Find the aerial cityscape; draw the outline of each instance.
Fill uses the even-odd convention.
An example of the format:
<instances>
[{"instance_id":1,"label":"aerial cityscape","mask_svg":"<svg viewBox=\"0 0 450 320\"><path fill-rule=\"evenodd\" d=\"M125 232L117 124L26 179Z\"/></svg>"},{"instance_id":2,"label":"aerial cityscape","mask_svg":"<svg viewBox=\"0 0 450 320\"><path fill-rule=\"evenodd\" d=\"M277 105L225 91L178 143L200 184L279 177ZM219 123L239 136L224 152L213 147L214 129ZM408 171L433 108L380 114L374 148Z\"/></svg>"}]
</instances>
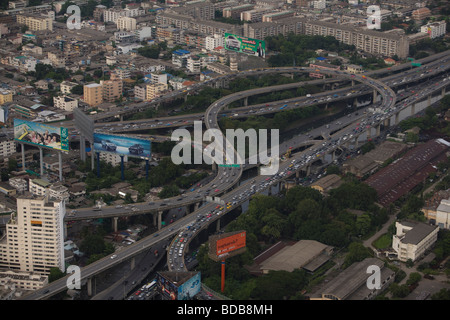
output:
<instances>
[{"instance_id":1,"label":"aerial cityscape","mask_svg":"<svg viewBox=\"0 0 450 320\"><path fill-rule=\"evenodd\" d=\"M205 316L278 314L269 301L316 300L450 300L450 33L450 4L444 0L81 0L16 0L0 1L0 300L102 300L185 301L173 314ZM221 310L210 309L207 303L223 303Z\"/></svg>"}]
</instances>

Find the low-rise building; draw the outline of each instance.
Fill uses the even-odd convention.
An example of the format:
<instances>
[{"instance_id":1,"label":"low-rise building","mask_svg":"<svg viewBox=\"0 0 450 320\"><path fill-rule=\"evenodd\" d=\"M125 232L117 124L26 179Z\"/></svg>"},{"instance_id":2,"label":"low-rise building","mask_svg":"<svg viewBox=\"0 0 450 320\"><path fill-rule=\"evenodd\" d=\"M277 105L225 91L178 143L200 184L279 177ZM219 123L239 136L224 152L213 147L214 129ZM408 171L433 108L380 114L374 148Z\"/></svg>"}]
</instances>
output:
<instances>
[{"instance_id":1,"label":"low-rise building","mask_svg":"<svg viewBox=\"0 0 450 320\"><path fill-rule=\"evenodd\" d=\"M48 190L51 185L51 183L45 180L41 179L30 179L29 182L29 191L33 194L39 196L43 195L45 196L47 194Z\"/></svg>"},{"instance_id":2,"label":"low-rise building","mask_svg":"<svg viewBox=\"0 0 450 320\"><path fill-rule=\"evenodd\" d=\"M59 109L62 109L68 111L72 111L77 108L78 108L78 100L65 95L56 97L53 98L54 104L54 106Z\"/></svg>"},{"instance_id":3,"label":"low-rise building","mask_svg":"<svg viewBox=\"0 0 450 320\"><path fill-rule=\"evenodd\" d=\"M327 193L330 190L336 188L340 185L342 184L341 178L338 175L334 174L330 174L323 177L321 178L315 182L310 187L319 191L323 194L323 193Z\"/></svg>"},{"instance_id":4,"label":"low-rise building","mask_svg":"<svg viewBox=\"0 0 450 320\"><path fill-rule=\"evenodd\" d=\"M326 283L324 287L320 289L320 293L316 296L310 297L311 300L372 300L380 293L384 291L395 279L395 272L392 270L386 267L384 261L376 258L367 258L362 261L354 263L330 281ZM367 284L371 273L366 272L369 267L379 268L380 272L380 289L369 288Z\"/></svg>"},{"instance_id":5,"label":"low-rise building","mask_svg":"<svg viewBox=\"0 0 450 320\"><path fill-rule=\"evenodd\" d=\"M421 27L421 33L425 33L428 34L431 39L432 39L444 36L446 33L446 22L447 21L443 20L441 21L429 23Z\"/></svg>"},{"instance_id":6,"label":"low-rise building","mask_svg":"<svg viewBox=\"0 0 450 320\"><path fill-rule=\"evenodd\" d=\"M434 226L424 223L411 220L406 220L404 221L396 222L396 233L393 237L392 247L397 254L397 258L401 261L405 262L410 259L414 262L423 256L426 250L432 247L436 241L439 228L438 226Z\"/></svg>"}]
</instances>

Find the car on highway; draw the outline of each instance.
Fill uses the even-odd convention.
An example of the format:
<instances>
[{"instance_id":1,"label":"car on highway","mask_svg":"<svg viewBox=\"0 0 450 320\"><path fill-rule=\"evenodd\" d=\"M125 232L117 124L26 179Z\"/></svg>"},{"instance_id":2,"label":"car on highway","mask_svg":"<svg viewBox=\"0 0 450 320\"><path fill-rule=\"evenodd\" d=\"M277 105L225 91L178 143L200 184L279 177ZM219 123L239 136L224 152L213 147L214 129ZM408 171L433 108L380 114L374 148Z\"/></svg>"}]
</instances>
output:
<instances>
[{"instance_id":1,"label":"car on highway","mask_svg":"<svg viewBox=\"0 0 450 320\"><path fill-rule=\"evenodd\" d=\"M111 259L114 259L118 256L115 254L111 256Z\"/></svg>"}]
</instances>

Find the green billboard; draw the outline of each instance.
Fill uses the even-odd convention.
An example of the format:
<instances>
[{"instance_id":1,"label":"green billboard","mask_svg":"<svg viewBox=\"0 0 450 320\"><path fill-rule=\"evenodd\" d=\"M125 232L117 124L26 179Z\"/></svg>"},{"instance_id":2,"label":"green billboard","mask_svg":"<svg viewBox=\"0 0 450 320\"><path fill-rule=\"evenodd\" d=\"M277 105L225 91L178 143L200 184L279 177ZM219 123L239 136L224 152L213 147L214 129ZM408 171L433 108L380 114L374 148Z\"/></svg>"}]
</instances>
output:
<instances>
[{"instance_id":1,"label":"green billboard","mask_svg":"<svg viewBox=\"0 0 450 320\"><path fill-rule=\"evenodd\" d=\"M56 127L48 125L44 123L35 122L19 119L14 119L14 139L23 143L30 144L63 151L69 151L69 144L68 129L63 127Z\"/></svg>"},{"instance_id":2,"label":"green billboard","mask_svg":"<svg viewBox=\"0 0 450 320\"><path fill-rule=\"evenodd\" d=\"M259 57L265 57L266 47L265 41L251 38L243 37L228 33L225 33L225 49L232 51L245 53L246 54L253 55Z\"/></svg>"}]
</instances>

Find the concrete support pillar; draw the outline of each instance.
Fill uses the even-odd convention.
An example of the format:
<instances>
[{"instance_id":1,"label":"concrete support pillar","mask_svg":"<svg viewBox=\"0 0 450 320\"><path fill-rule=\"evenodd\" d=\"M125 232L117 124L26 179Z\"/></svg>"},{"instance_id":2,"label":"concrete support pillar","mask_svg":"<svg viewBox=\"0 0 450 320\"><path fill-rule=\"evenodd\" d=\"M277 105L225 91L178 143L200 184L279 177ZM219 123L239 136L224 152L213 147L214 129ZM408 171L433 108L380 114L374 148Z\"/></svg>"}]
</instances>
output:
<instances>
[{"instance_id":1,"label":"concrete support pillar","mask_svg":"<svg viewBox=\"0 0 450 320\"><path fill-rule=\"evenodd\" d=\"M377 125L376 130L376 136L378 137L380 135L381 131L381 125L379 125L381 124Z\"/></svg>"},{"instance_id":2,"label":"concrete support pillar","mask_svg":"<svg viewBox=\"0 0 450 320\"><path fill-rule=\"evenodd\" d=\"M244 106L248 106L248 97L245 97L244 100Z\"/></svg>"},{"instance_id":3,"label":"concrete support pillar","mask_svg":"<svg viewBox=\"0 0 450 320\"><path fill-rule=\"evenodd\" d=\"M355 85L355 81L353 80L351 80L351 86L353 87Z\"/></svg>"},{"instance_id":4,"label":"concrete support pillar","mask_svg":"<svg viewBox=\"0 0 450 320\"><path fill-rule=\"evenodd\" d=\"M415 104L414 102L411 106L411 115L412 117L415 113Z\"/></svg>"},{"instance_id":5,"label":"concrete support pillar","mask_svg":"<svg viewBox=\"0 0 450 320\"><path fill-rule=\"evenodd\" d=\"M186 93L184 96L184 101L186 102L188 98L188 96Z\"/></svg>"},{"instance_id":6,"label":"concrete support pillar","mask_svg":"<svg viewBox=\"0 0 450 320\"><path fill-rule=\"evenodd\" d=\"M120 117L120 122L123 122L123 114L122 114L118 117Z\"/></svg>"},{"instance_id":7,"label":"concrete support pillar","mask_svg":"<svg viewBox=\"0 0 450 320\"><path fill-rule=\"evenodd\" d=\"M40 158L40 173L41 177L42 177L44 173L43 166L43 150L40 146L39 148Z\"/></svg>"},{"instance_id":8,"label":"concrete support pillar","mask_svg":"<svg viewBox=\"0 0 450 320\"><path fill-rule=\"evenodd\" d=\"M306 177L307 176L309 176L311 172L311 165L310 163L307 167Z\"/></svg>"},{"instance_id":9,"label":"concrete support pillar","mask_svg":"<svg viewBox=\"0 0 450 320\"><path fill-rule=\"evenodd\" d=\"M300 171L296 171L296 178L298 179L300 176Z\"/></svg>"},{"instance_id":10,"label":"concrete support pillar","mask_svg":"<svg viewBox=\"0 0 450 320\"><path fill-rule=\"evenodd\" d=\"M200 206L200 202L199 202L195 204L195 211L197 211L198 210Z\"/></svg>"},{"instance_id":11,"label":"concrete support pillar","mask_svg":"<svg viewBox=\"0 0 450 320\"><path fill-rule=\"evenodd\" d=\"M22 171L25 171L26 170L25 161L25 147L23 143L19 144L21 145L22 161Z\"/></svg>"},{"instance_id":12,"label":"concrete support pillar","mask_svg":"<svg viewBox=\"0 0 450 320\"><path fill-rule=\"evenodd\" d=\"M399 123L399 113L398 111L395 115L395 125L398 125Z\"/></svg>"},{"instance_id":13,"label":"concrete support pillar","mask_svg":"<svg viewBox=\"0 0 450 320\"><path fill-rule=\"evenodd\" d=\"M84 135L80 135L80 159L83 161L87 160L86 159L85 143L85 139Z\"/></svg>"},{"instance_id":14,"label":"concrete support pillar","mask_svg":"<svg viewBox=\"0 0 450 320\"><path fill-rule=\"evenodd\" d=\"M375 103L377 98L377 92L374 88L373 93L373 103Z\"/></svg>"},{"instance_id":15,"label":"concrete support pillar","mask_svg":"<svg viewBox=\"0 0 450 320\"><path fill-rule=\"evenodd\" d=\"M220 231L220 219L218 219L216 223L216 232Z\"/></svg>"},{"instance_id":16,"label":"concrete support pillar","mask_svg":"<svg viewBox=\"0 0 450 320\"><path fill-rule=\"evenodd\" d=\"M157 224L157 215L155 214L153 214L153 226L156 226Z\"/></svg>"},{"instance_id":17,"label":"concrete support pillar","mask_svg":"<svg viewBox=\"0 0 450 320\"><path fill-rule=\"evenodd\" d=\"M95 158L94 145L93 141L90 141L91 155L91 170L94 170L94 162Z\"/></svg>"},{"instance_id":18,"label":"concrete support pillar","mask_svg":"<svg viewBox=\"0 0 450 320\"><path fill-rule=\"evenodd\" d=\"M63 180L62 171L62 153L60 152L58 152L59 162L59 181L62 181Z\"/></svg>"},{"instance_id":19,"label":"concrete support pillar","mask_svg":"<svg viewBox=\"0 0 450 320\"><path fill-rule=\"evenodd\" d=\"M88 296L92 296L92 278L88 278L87 281L87 292Z\"/></svg>"},{"instance_id":20,"label":"concrete support pillar","mask_svg":"<svg viewBox=\"0 0 450 320\"><path fill-rule=\"evenodd\" d=\"M212 164L212 170L215 174L217 171L218 166L217 165L214 161Z\"/></svg>"},{"instance_id":21,"label":"concrete support pillar","mask_svg":"<svg viewBox=\"0 0 450 320\"><path fill-rule=\"evenodd\" d=\"M162 229L161 228L162 217L163 211L158 211L158 230Z\"/></svg>"},{"instance_id":22,"label":"concrete support pillar","mask_svg":"<svg viewBox=\"0 0 450 320\"><path fill-rule=\"evenodd\" d=\"M355 137L355 143L354 141L355 147L355 148L358 147L359 142L358 141L358 137Z\"/></svg>"},{"instance_id":23,"label":"concrete support pillar","mask_svg":"<svg viewBox=\"0 0 450 320\"><path fill-rule=\"evenodd\" d=\"M335 161L335 156L336 150L333 150L332 155L332 161Z\"/></svg>"},{"instance_id":24,"label":"concrete support pillar","mask_svg":"<svg viewBox=\"0 0 450 320\"><path fill-rule=\"evenodd\" d=\"M135 266L135 261L136 263L135 258L134 256L133 258L131 258L130 264L131 262L130 269L130 270L134 270Z\"/></svg>"},{"instance_id":25,"label":"concrete support pillar","mask_svg":"<svg viewBox=\"0 0 450 320\"><path fill-rule=\"evenodd\" d=\"M443 87L441 93L441 97L444 97L445 95L446 90L445 87Z\"/></svg>"},{"instance_id":26,"label":"concrete support pillar","mask_svg":"<svg viewBox=\"0 0 450 320\"><path fill-rule=\"evenodd\" d=\"M384 127L387 128L390 126L390 118L388 118L384 120Z\"/></svg>"},{"instance_id":27,"label":"concrete support pillar","mask_svg":"<svg viewBox=\"0 0 450 320\"><path fill-rule=\"evenodd\" d=\"M113 217L113 228L114 232L117 232L118 230L118 217Z\"/></svg>"}]
</instances>

